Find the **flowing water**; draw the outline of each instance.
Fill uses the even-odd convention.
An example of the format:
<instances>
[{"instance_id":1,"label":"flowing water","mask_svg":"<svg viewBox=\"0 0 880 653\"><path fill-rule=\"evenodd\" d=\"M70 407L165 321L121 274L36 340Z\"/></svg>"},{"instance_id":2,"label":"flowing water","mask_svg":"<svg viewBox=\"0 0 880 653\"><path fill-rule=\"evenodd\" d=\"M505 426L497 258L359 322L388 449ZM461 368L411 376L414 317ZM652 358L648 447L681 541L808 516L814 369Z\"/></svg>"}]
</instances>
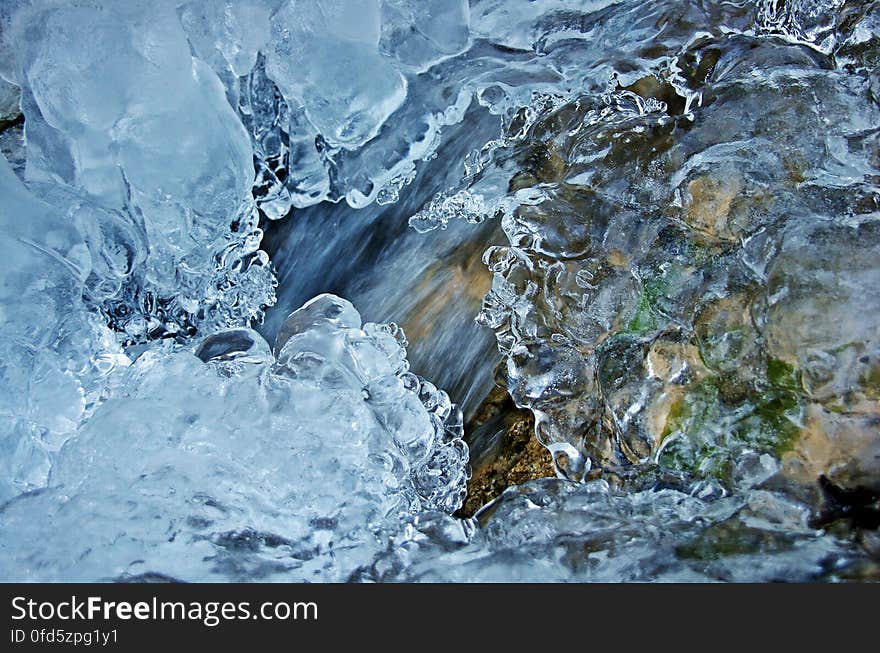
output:
<instances>
[{"instance_id":1,"label":"flowing water","mask_svg":"<svg viewBox=\"0 0 880 653\"><path fill-rule=\"evenodd\" d=\"M287 315L306 300L325 291L349 298L369 321L398 323L409 339L408 356L414 370L446 390L470 418L494 385L494 369L501 360L493 335L474 321L491 284L491 275L482 262L482 254L489 246L501 243L504 237L498 220L476 225L459 220L447 230L421 234L408 227L408 219L437 193L457 182L463 172L461 163L472 150L474 141L489 141L499 130L499 119L478 108L467 115L463 123L451 129L437 155L411 183L396 203L355 209L344 203L324 203L295 212L297 218L268 225L264 246L278 270L277 304L268 311L260 330L271 342Z\"/></svg>"}]
</instances>

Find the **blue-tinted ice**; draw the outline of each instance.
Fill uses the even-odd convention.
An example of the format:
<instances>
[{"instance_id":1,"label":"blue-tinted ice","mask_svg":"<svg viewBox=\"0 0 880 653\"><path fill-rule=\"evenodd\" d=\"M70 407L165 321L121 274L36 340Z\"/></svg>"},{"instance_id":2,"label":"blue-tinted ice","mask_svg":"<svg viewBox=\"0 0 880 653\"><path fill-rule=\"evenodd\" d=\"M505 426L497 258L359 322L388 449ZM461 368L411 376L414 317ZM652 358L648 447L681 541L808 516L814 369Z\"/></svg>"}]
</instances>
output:
<instances>
[{"instance_id":1,"label":"blue-tinted ice","mask_svg":"<svg viewBox=\"0 0 880 653\"><path fill-rule=\"evenodd\" d=\"M448 0L11 0L0 5L0 573L5 580L600 580L798 580L876 577L880 483L880 193L880 27L877 3L814 1ZM513 486L471 518L458 517L471 473L461 402L474 424L493 377L535 421L535 437L551 452L558 477Z\"/></svg>"}]
</instances>

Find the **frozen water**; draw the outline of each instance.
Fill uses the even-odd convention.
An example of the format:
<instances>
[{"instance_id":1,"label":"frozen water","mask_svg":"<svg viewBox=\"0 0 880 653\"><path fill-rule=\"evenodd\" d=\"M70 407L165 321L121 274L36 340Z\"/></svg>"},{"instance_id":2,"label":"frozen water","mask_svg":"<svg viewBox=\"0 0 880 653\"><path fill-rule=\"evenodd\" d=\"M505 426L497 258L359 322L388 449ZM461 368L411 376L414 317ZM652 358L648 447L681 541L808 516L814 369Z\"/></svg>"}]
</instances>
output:
<instances>
[{"instance_id":1,"label":"frozen water","mask_svg":"<svg viewBox=\"0 0 880 653\"><path fill-rule=\"evenodd\" d=\"M2 253L5 263L0 274L0 326L4 334L0 359L0 501L44 485L55 453L74 432L84 414L100 390L100 379L125 358L114 344L112 336L86 310L82 301L83 290L92 266L89 251L79 231L49 206L32 196L16 177L5 160L0 160L0 212Z\"/></svg>"},{"instance_id":2,"label":"frozen water","mask_svg":"<svg viewBox=\"0 0 880 653\"><path fill-rule=\"evenodd\" d=\"M228 72L237 77L247 75L254 67L259 51L264 49L269 40L271 3L247 0L234 2L227 0L210 0L186 3L180 9L181 21L193 49L199 58L208 63L223 77Z\"/></svg>"},{"instance_id":3,"label":"frozen water","mask_svg":"<svg viewBox=\"0 0 880 653\"><path fill-rule=\"evenodd\" d=\"M378 0L359 0L355 2L320 2L316 0L288 1L273 18L272 35L266 61L267 74L278 86L291 108L301 106L310 122L330 146L357 148L375 136L379 128L402 103L406 94L406 81L393 65L377 52L380 29L380 9Z\"/></svg>"},{"instance_id":4,"label":"frozen water","mask_svg":"<svg viewBox=\"0 0 880 653\"><path fill-rule=\"evenodd\" d=\"M580 480L595 465L620 471L631 465L656 464L697 479L708 477L736 485L732 463L746 450L768 451L786 457L789 472L805 466L816 474L816 450L809 453L795 444L809 414L821 423L831 401L851 417L835 438L854 478L876 477L875 437L867 422L876 405L856 397L873 391L869 371L877 352L876 265L851 256L845 265L833 250L858 242L865 257L873 260L876 208L875 165L863 142L875 137L879 116L867 77L836 68L815 42L810 49L759 36L747 23L736 33L719 29L716 16L696 11L699 38L666 55L657 56L654 71L616 79L614 88L567 102L540 103L526 122L512 120L509 137L494 144L481 171L460 189L440 195L410 221L418 230L444 226L451 216L478 219L500 213L509 243L486 251L485 262L495 275L480 320L495 330L506 364L506 386L517 403L535 412L538 438L553 452L559 473ZM589 26L595 33L610 30L621 17L606 11ZM823 369L824 397L808 381L813 364ZM862 309L847 306L853 291Z\"/></svg>"},{"instance_id":5,"label":"frozen water","mask_svg":"<svg viewBox=\"0 0 880 653\"><path fill-rule=\"evenodd\" d=\"M878 9L876 3L689 0L685 2L438 0L11 0L0 4L0 208L0 328L0 577L11 580L807 580L876 576L880 314ZM480 428L492 423L478 410L493 376L519 408L527 409L560 477L511 487L471 519L458 519L470 471L459 400ZM269 250L280 269L283 305L261 325L277 294ZM452 397L409 368L411 359L451 391ZM473 336L475 316L498 349Z\"/></svg>"},{"instance_id":6,"label":"frozen water","mask_svg":"<svg viewBox=\"0 0 880 653\"><path fill-rule=\"evenodd\" d=\"M17 86L0 78L0 122L8 122L17 118L20 114L20 91Z\"/></svg>"},{"instance_id":7,"label":"frozen water","mask_svg":"<svg viewBox=\"0 0 880 653\"><path fill-rule=\"evenodd\" d=\"M393 57L403 64L421 73L445 59L463 52L469 44L469 3L465 0L429 0L425 2L415 2L411 0L382 0L382 32L380 44L381 51Z\"/></svg>"},{"instance_id":8,"label":"frozen water","mask_svg":"<svg viewBox=\"0 0 880 653\"><path fill-rule=\"evenodd\" d=\"M260 236L250 195L253 177L252 154L247 135L228 102L217 76L203 61L194 58L172 3L38 3L17 15L13 29L28 144L27 180L61 184L97 210L114 212L138 238L124 243L132 258L143 262L129 275L137 278L137 287L123 286L117 296L104 298L103 307L133 342L152 332L174 332L204 323L226 325L244 322L260 314L261 306L271 303L272 291L265 255L258 252ZM230 284L249 287L251 296L224 297ZM219 258L223 269L214 269Z\"/></svg>"},{"instance_id":9,"label":"frozen water","mask_svg":"<svg viewBox=\"0 0 880 653\"><path fill-rule=\"evenodd\" d=\"M508 490L477 517L477 524L457 522L443 515L422 515L361 577L382 581L469 582L631 582L806 581L833 576L834 570L857 556L845 543L809 528L806 508L768 491L754 491L750 495L707 502L674 489L647 490L623 493L611 489L603 480L579 484L548 478ZM763 540L763 547L756 552L755 541Z\"/></svg>"},{"instance_id":10,"label":"frozen water","mask_svg":"<svg viewBox=\"0 0 880 653\"><path fill-rule=\"evenodd\" d=\"M408 371L401 332L393 325L362 324L358 313L347 301L323 294L290 315L276 343L276 355L256 332L246 329L216 332L188 351L156 348L141 355L117 382L117 388L64 449L44 492L29 494L7 505L0 516L3 531L28 544L25 548L7 540L0 550L0 577L20 580L105 580L149 575L188 580L343 580L384 546L383 532L396 529L403 516L422 510L455 511L463 498L468 447L461 441L461 415L445 394Z\"/></svg>"}]
</instances>

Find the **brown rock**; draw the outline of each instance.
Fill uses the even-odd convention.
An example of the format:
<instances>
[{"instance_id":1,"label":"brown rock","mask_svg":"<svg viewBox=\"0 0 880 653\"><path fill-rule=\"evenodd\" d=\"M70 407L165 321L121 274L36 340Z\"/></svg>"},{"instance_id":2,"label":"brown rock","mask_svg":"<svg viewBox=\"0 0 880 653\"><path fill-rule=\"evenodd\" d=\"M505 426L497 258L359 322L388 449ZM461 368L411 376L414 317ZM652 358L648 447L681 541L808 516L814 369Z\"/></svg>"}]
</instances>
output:
<instances>
[{"instance_id":1,"label":"brown rock","mask_svg":"<svg viewBox=\"0 0 880 653\"><path fill-rule=\"evenodd\" d=\"M686 205L686 212L685 219L692 227L705 232L714 238L719 238L725 240L731 240L735 238L735 227L729 224L732 203L743 189L743 183L741 178L737 176L718 178L709 175L705 175L694 179L689 182L687 188L689 199Z\"/></svg>"},{"instance_id":2,"label":"brown rock","mask_svg":"<svg viewBox=\"0 0 880 653\"><path fill-rule=\"evenodd\" d=\"M470 517L509 487L535 479L556 476L550 453L536 439L534 433L534 419L531 411L518 409L510 401L505 388L496 388L484 402L474 421L476 425L501 417L503 432L496 447L475 461L472 477L468 484L468 495L464 505L455 515L461 517Z\"/></svg>"}]
</instances>

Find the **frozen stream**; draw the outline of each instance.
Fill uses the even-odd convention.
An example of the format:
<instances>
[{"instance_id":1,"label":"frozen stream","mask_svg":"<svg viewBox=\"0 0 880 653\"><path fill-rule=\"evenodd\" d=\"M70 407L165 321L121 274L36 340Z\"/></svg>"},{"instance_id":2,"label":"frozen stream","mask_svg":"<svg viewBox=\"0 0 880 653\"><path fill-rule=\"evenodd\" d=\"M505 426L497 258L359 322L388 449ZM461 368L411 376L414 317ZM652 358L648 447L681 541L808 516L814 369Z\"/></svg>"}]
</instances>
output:
<instances>
[{"instance_id":1,"label":"frozen stream","mask_svg":"<svg viewBox=\"0 0 880 653\"><path fill-rule=\"evenodd\" d=\"M0 580L421 581L877 581L880 554L880 2L850 0L470 0L4 0L0 10Z\"/></svg>"}]
</instances>

